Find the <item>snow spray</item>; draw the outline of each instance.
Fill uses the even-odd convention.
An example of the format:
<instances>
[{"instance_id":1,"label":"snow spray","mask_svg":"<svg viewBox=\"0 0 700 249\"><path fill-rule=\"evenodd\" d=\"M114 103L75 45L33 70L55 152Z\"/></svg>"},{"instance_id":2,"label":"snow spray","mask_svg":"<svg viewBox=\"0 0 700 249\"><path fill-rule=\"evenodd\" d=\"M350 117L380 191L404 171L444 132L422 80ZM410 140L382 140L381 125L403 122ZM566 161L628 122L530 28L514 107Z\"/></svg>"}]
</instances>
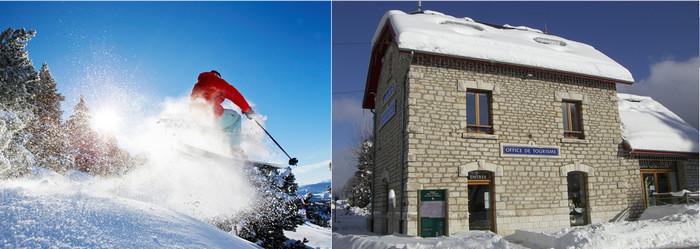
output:
<instances>
[{"instance_id":1,"label":"snow spray","mask_svg":"<svg viewBox=\"0 0 700 249\"><path fill-rule=\"evenodd\" d=\"M217 128L213 119L206 117L199 117L190 111L187 97L179 99L167 99L163 105L163 110L157 117L148 119L139 127L134 127L140 131L138 137L124 139L142 153L146 153L148 159L145 165L117 178L106 180L113 191L122 196L157 204L202 220L207 220L217 217L228 217L247 210L255 199L255 189L247 182L245 172L245 159L241 158L234 159L214 157L206 157L189 151L189 146L225 156L231 155L228 137L222 130ZM260 143L264 135L248 120L242 120L242 138L240 149L249 157L258 158L270 158L270 147Z\"/></svg>"}]
</instances>

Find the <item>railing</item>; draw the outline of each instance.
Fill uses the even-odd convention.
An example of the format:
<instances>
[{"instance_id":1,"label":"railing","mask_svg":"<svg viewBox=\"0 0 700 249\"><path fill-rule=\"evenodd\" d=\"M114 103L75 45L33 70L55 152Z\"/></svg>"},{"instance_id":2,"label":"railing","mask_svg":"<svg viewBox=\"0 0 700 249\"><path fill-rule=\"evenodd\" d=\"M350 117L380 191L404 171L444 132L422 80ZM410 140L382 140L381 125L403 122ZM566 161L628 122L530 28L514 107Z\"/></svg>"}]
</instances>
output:
<instances>
[{"instance_id":1,"label":"railing","mask_svg":"<svg viewBox=\"0 0 700 249\"><path fill-rule=\"evenodd\" d=\"M685 190L677 192L659 193L653 193L654 198L656 201L656 205L680 204L695 204L699 203L699 192L692 192Z\"/></svg>"}]
</instances>

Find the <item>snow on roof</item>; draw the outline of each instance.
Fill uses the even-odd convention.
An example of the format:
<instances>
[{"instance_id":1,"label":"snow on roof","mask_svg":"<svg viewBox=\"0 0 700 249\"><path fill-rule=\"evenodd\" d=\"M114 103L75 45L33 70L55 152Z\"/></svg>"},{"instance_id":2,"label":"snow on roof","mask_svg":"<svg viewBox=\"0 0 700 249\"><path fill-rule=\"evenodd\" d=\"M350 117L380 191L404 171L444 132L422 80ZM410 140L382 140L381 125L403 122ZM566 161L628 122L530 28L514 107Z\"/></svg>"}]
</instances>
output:
<instances>
[{"instance_id":1,"label":"snow on roof","mask_svg":"<svg viewBox=\"0 0 700 249\"><path fill-rule=\"evenodd\" d=\"M539 30L521 26L504 25L504 30L477 22L468 17L458 18L432 11L426 11L416 14L409 14L396 10L392 10L385 13L376 31L372 41L373 46L378 39L387 21L389 21L399 48L403 49L491 62L495 62L518 66L557 71L633 84L634 79L627 69L589 45L552 35L546 34Z\"/></svg>"},{"instance_id":2,"label":"snow on roof","mask_svg":"<svg viewBox=\"0 0 700 249\"><path fill-rule=\"evenodd\" d=\"M698 131L664 106L649 97L618 93L619 100L619 109L621 120L622 136L630 150L652 151L663 152L698 153Z\"/></svg>"}]
</instances>

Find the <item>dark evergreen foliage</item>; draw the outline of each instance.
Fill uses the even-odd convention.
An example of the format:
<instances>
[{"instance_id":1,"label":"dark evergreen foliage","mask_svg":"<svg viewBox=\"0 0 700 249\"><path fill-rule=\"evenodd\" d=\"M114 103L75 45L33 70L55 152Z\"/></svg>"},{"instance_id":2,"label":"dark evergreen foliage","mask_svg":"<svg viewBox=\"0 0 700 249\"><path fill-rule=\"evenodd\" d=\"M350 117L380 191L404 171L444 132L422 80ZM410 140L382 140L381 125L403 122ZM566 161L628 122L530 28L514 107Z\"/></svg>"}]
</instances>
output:
<instances>
[{"instance_id":1,"label":"dark evergreen foliage","mask_svg":"<svg viewBox=\"0 0 700 249\"><path fill-rule=\"evenodd\" d=\"M240 237L265 248L305 248L302 241L291 242L284 234L284 230L295 231L296 227L305 222L304 216L299 212L303 205L303 200L294 195L298 186L290 168L283 169L282 172L278 172L278 168L260 163L251 163L247 169L247 173L249 180L256 189L258 199L252 204L254 208L233 218L214 220L213 223L222 230L235 233Z\"/></svg>"},{"instance_id":2,"label":"dark evergreen foliage","mask_svg":"<svg viewBox=\"0 0 700 249\"><path fill-rule=\"evenodd\" d=\"M48 69L48 65L45 62L39 72L39 81L30 91L35 97L35 113L36 119L29 127L29 132L33 135L33 139L30 139L28 149L36 156L36 162L39 166L61 172L72 167L74 160L71 154L66 151L70 146L67 135L61 124L61 116L63 113L60 102L65 99L61 94L57 92L56 84Z\"/></svg>"},{"instance_id":3,"label":"dark evergreen foliage","mask_svg":"<svg viewBox=\"0 0 700 249\"><path fill-rule=\"evenodd\" d=\"M29 174L31 166L35 164L34 156L27 148L29 142L32 138L32 134L26 128L35 121L34 106L35 98L28 90L37 84L39 78L25 49L27 42L35 35L35 31L17 30L10 28L0 33L0 164L0 177L15 177Z\"/></svg>"},{"instance_id":4,"label":"dark evergreen foliage","mask_svg":"<svg viewBox=\"0 0 700 249\"><path fill-rule=\"evenodd\" d=\"M348 201L350 205L364 208L371 202L371 183L373 158L372 149L372 141L368 138L362 142L359 149L355 151L358 161L357 170L351 180L352 184L351 192L351 196Z\"/></svg>"}]
</instances>

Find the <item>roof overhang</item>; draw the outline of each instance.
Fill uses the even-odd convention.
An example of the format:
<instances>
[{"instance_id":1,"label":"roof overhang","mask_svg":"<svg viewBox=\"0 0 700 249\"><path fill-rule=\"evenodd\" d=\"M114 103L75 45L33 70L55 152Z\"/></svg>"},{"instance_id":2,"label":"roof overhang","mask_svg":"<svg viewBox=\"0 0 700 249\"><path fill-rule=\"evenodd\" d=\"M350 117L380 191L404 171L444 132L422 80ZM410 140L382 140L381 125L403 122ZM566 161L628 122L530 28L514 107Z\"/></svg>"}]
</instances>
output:
<instances>
[{"instance_id":1,"label":"roof overhang","mask_svg":"<svg viewBox=\"0 0 700 249\"><path fill-rule=\"evenodd\" d=\"M382 65L382 58L386 51L390 43L395 42L394 38L395 36L393 30L389 29L390 24L388 19L386 23L382 29L380 37L373 45L368 67L366 82L362 104L362 109L374 109L375 103L374 96L375 98ZM619 84L631 85L635 82L629 82L599 77L576 74L548 69L512 64L502 63L494 61L486 61L473 58L449 55L399 48L399 52L404 53L414 53L414 55L418 55L445 58L500 66L516 68L575 77Z\"/></svg>"},{"instance_id":2,"label":"roof overhang","mask_svg":"<svg viewBox=\"0 0 700 249\"><path fill-rule=\"evenodd\" d=\"M631 148L627 141L624 141L622 144L624 149L628 151L630 154L635 155L660 155L681 156L698 156L699 154L700 153L686 152L662 151L646 150L636 150Z\"/></svg>"},{"instance_id":3,"label":"roof overhang","mask_svg":"<svg viewBox=\"0 0 700 249\"><path fill-rule=\"evenodd\" d=\"M375 99L379 79L382 67L382 60L385 53L390 44L397 44L395 31L388 11L380 22L381 28L375 32L373 39L367 74L367 76L362 104L362 109L375 109ZM412 52L416 55L446 58L452 59L499 66L523 69L587 79L598 80L604 82L619 84L632 85L635 81L626 81L618 79L606 78L598 76L580 74L565 71L555 70L548 68L540 68L529 65L523 65L487 60L465 56L459 56L451 54L444 54L433 52L407 48L403 48L399 46L399 52L408 53Z\"/></svg>"}]
</instances>

